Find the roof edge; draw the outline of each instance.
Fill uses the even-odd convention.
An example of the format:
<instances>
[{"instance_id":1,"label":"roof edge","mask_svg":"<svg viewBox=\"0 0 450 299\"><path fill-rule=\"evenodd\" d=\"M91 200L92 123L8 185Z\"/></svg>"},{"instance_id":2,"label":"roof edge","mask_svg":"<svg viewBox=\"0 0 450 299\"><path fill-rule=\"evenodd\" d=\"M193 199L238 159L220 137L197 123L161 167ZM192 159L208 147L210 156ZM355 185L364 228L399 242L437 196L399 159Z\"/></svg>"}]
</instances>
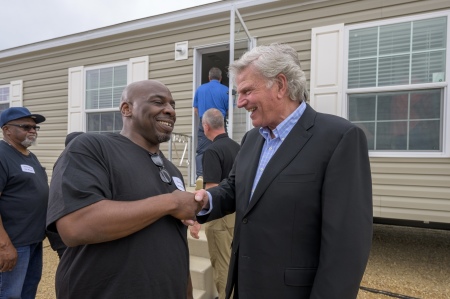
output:
<instances>
[{"instance_id":1,"label":"roof edge","mask_svg":"<svg viewBox=\"0 0 450 299\"><path fill-rule=\"evenodd\" d=\"M0 51L0 59L13 56L51 48L104 37L151 27L195 18L218 13L222 13L226 11L230 11L233 7L238 9L274 2L282 0L223 0L223 1L211 3L195 7L180 10L121 23L99 28L69 35L25 45L3 50Z\"/></svg>"}]
</instances>

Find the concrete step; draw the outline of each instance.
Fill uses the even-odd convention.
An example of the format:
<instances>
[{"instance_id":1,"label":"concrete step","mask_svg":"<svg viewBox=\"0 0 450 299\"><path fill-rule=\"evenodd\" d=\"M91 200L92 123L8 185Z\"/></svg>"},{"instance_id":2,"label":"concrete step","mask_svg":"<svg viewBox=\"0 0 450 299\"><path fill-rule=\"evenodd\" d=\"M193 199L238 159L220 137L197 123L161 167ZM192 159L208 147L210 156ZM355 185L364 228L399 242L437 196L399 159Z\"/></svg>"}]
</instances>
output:
<instances>
[{"instance_id":1,"label":"concrete step","mask_svg":"<svg viewBox=\"0 0 450 299\"><path fill-rule=\"evenodd\" d=\"M209 258L200 257L191 255L190 258L190 270L193 289L201 290L205 291L209 298L214 298L216 292L213 280L213 270Z\"/></svg>"},{"instance_id":2,"label":"concrete step","mask_svg":"<svg viewBox=\"0 0 450 299\"><path fill-rule=\"evenodd\" d=\"M188 243L190 254L190 270L192 283L193 287L194 299L213 299L218 296L213 279L213 270L211 266L207 240L203 224L199 234L199 239L192 238L188 230L187 235Z\"/></svg>"},{"instance_id":3,"label":"concrete step","mask_svg":"<svg viewBox=\"0 0 450 299\"><path fill-rule=\"evenodd\" d=\"M193 299L210 299L212 298L207 296L209 295L203 290L193 289Z\"/></svg>"},{"instance_id":4,"label":"concrete step","mask_svg":"<svg viewBox=\"0 0 450 299\"><path fill-rule=\"evenodd\" d=\"M190 269L193 288L206 291L209 287L209 283L210 279L212 280L212 267L209 259L201 257L194 256L190 255Z\"/></svg>"},{"instance_id":5,"label":"concrete step","mask_svg":"<svg viewBox=\"0 0 450 299\"><path fill-rule=\"evenodd\" d=\"M190 254L190 255L195 256L206 258L210 258L207 241L206 235L204 229L204 225L202 225L202 229L199 232L199 239L194 239L196 238L191 237L189 232L189 230L187 234L188 238L188 243Z\"/></svg>"}]
</instances>

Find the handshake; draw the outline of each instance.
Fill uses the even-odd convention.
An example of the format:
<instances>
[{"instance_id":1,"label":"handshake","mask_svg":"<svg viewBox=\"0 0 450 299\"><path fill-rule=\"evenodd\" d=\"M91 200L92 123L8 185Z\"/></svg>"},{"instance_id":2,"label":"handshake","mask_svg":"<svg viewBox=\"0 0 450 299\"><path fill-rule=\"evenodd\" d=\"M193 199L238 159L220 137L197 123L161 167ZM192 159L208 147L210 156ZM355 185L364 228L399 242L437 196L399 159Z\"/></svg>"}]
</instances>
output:
<instances>
[{"instance_id":1,"label":"handshake","mask_svg":"<svg viewBox=\"0 0 450 299\"><path fill-rule=\"evenodd\" d=\"M190 226L194 225L196 218L197 214L203 209L209 210L209 200L207 192L203 189L199 190L194 192L194 193L176 190L171 194L174 202L176 206L174 210L171 214L172 216L181 220L185 225Z\"/></svg>"}]
</instances>

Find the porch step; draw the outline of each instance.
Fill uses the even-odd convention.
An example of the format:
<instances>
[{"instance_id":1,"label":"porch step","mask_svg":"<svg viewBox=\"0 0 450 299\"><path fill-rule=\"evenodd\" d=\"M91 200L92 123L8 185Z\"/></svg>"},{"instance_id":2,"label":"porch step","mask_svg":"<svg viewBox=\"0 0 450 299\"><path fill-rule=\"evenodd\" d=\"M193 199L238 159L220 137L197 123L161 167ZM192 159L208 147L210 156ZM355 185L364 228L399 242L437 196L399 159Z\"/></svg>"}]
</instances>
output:
<instances>
[{"instance_id":1,"label":"porch step","mask_svg":"<svg viewBox=\"0 0 450 299\"><path fill-rule=\"evenodd\" d=\"M189 232L187 233L188 239L188 243L190 254L190 270L193 289L194 299L213 299L218 296L213 279L213 270L210 261L207 240L203 225L199 233L199 239L195 239L190 236Z\"/></svg>"},{"instance_id":2,"label":"porch step","mask_svg":"<svg viewBox=\"0 0 450 299\"><path fill-rule=\"evenodd\" d=\"M196 238L191 237L189 231L188 232L188 243L190 254L191 256L195 256L202 257L209 259L210 258L207 241L206 235L204 229L204 225L202 225L202 227L200 231L199 232L199 239L194 239Z\"/></svg>"},{"instance_id":3,"label":"porch step","mask_svg":"<svg viewBox=\"0 0 450 299\"><path fill-rule=\"evenodd\" d=\"M206 291L203 290L193 289L193 299L212 299L208 297Z\"/></svg>"},{"instance_id":4,"label":"porch step","mask_svg":"<svg viewBox=\"0 0 450 299\"><path fill-rule=\"evenodd\" d=\"M190 266L191 276L193 288L201 290L205 290L206 292L211 293L213 285L213 270L209 259L201 257L194 256L190 255Z\"/></svg>"}]
</instances>

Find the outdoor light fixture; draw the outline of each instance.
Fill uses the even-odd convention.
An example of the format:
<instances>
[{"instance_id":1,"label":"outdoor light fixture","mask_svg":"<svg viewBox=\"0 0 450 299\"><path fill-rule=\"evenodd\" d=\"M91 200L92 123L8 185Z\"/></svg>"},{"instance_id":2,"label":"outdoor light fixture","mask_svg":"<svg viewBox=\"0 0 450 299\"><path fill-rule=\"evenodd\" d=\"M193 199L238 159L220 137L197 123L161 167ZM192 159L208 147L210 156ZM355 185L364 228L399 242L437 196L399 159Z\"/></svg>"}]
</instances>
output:
<instances>
[{"instance_id":1,"label":"outdoor light fixture","mask_svg":"<svg viewBox=\"0 0 450 299\"><path fill-rule=\"evenodd\" d=\"M175 43L175 60L181 60L188 59L188 41L185 41L181 42Z\"/></svg>"}]
</instances>

